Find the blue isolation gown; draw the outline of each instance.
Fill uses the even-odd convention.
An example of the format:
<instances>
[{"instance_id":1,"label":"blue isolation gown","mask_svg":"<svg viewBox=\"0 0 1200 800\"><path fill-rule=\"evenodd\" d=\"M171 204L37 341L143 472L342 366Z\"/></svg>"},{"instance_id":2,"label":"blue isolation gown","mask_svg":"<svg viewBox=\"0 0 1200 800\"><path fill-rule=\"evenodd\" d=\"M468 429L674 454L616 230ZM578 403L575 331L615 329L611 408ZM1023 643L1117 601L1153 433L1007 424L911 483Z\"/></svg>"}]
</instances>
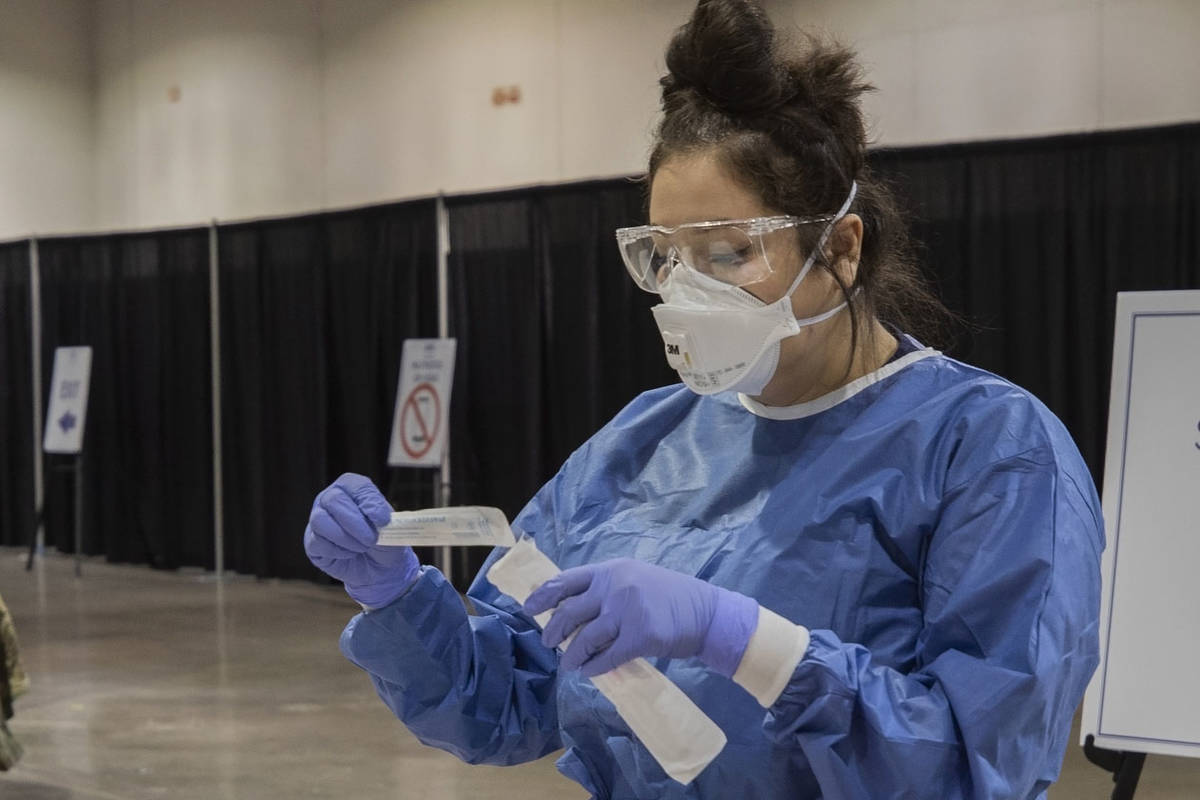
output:
<instances>
[{"instance_id":1,"label":"blue isolation gown","mask_svg":"<svg viewBox=\"0 0 1200 800\"><path fill-rule=\"evenodd\" d=\"M382 699L419 739L471 763L516 764L566 747L558 768L600 798L938 798L1040 798L1059 772L1074 711L1097 664L1102 520L1094 485L1076 447L1059 420L1027 392L989 373L947 358L904 336L898 359L837 392L805 405L773 410L731 393L702 397L678 385L642 394L571 456L514 521L561 569L623 556L646 560L740 592L811 632L810 644L779 698L765 709L743 688L691 658L653 661L725 731L729 744L689 786L670 779L591 683L576 672L557 673L557 653L542 646L535 623L484 578L496 552L469 589L472 616L440 573L427 566L409 591L390 606L355 616L340 639L345 655L369 673Z\"/></svg>"}]
</instances>

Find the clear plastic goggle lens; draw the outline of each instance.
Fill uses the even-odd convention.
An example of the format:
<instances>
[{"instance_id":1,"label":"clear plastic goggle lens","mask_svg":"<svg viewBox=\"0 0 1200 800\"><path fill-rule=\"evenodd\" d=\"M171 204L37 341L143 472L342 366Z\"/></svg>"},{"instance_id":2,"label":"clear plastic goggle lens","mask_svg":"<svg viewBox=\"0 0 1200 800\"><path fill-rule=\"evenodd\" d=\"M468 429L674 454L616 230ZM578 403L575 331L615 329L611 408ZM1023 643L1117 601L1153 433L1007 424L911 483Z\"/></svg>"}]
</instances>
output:
<instances>
[{"instance_id":1,"label":"clear plastic goggle lens","mask_svg":"<svg viewBox=\"0 0 1200 800\"><path fill-rule=\"evenodd\" d=\"M735 227L711 227L668 234L648 229L636 236L627 236L621 243L622 256L631 275L640 287L656 293L670 271L681 266L690 268L732 286L745 286L763 280L771 271L760 238Z\"/></svg>"}]
</instances>

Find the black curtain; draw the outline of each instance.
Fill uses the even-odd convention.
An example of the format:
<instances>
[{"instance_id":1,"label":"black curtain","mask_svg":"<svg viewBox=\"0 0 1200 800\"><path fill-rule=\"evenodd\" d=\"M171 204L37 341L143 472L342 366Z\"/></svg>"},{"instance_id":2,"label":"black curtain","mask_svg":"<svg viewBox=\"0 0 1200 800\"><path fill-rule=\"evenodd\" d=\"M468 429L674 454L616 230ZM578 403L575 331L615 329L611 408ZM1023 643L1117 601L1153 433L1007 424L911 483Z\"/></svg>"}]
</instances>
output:
<instances>
[{"instance_id":1,"label":"black curtain","mask_svg":"<svg viewBox=\"0 0 1200 800\"><path fill-rule=\"evenodd\" d=\"M26 545L32 532L34 509L33 411L29 263L30 252L28 241L0 244L0 545Z\"/></svg>"},{"instance_id":2,"label":"black curtain","mask_svg":"<svg viewBox=\"0 0 1200 800\"><path fill-rule=\"evenodd\" d=\"M1200 288L1200 199L1200 124L1028 140L874 151L872 168L894 185L920 244L921 263L949 306L970 321L949 353L1006 377L1032 391L1065 421L1099 483L1102 476L1115 301L1117 291ZM459 340L453 449L455 502L497 505L513 516L572 450L639 391L676 380L665 364L649 310L654 297L637 291L624 272L611 234L615 227L644 222L642 187L630 180L616 180L457 198L450 201L453 331ZM478 569L481 554L462 553L459 574Z\"/></svg>"},{"instance_id":3,"label":"black curtain","mask_svg":"<svg viewBox=\"0 0 1200 800\"><path fill-rule=\"evenodd\" d=\"M1102 467L1116 291L1200 288L1200 124L1030 140L876 151L870 159L876 171L893 182L923 246L921 260L948 303L975 324L949 353L1010 378L1038 395L1066 422L1099 481ZM434 470L388 470L385 461L403 339L436 336L435 205L426 200L345 212L220 228L224 491L227 567L260 576L315 577L300 539L313 495L344 471L364 472L384 487L397 509L431 505ZM641 390L673 382L649 309L656 297L636 289L620 262L612 230L644 221L642 186L627 179L451 198L450 333L459 340L451 429L453 503L499 505L511 518L574 449ZM165 566L213 563L206 230L49 240L41 242L45 398L55 345L90 344L96 349L89 414L86 552ZM32 511L27 244L0 246L4 461L0 477L2 542L24 543ZM71 551L70 478L54 472L48 484L49 542ZM461 549L454 573L464 587L485 554Z\"/></svg>"},{"instance_id":4,"label":"black curtain","mask_svg":"<svg viewBox=\"0 0 1200 800\"><path fill-rule=\"evenodd\" d=\"M950 307L963 313L976 327L965 332L952 354L1004 376L1033 392L1066 422L1099 484L1102 477L1116 292L1200 288L1200 124L997 143L981 143L875 152L871 158L876 171L892 179L904 204L913 214L913 232L924 245L922 258Z\"/></svg>"},{"instance_id":5,"label":"black curtain","mask_svg":"<svg viewBox=\"0 0 1200 800\"><path fill-rule=\"evenodd\" d=\"M626 180L614 180L449 199L451 243L450 269L451 331L458 341L452 424L453 503L500 506L511 519L575 448L642 390L676 381L661 355L660 341L649 310L656 297L638 290L624 271L613 237L614 228L639 223L644 218L642 186ZM463 548L457 552L456 583L467 584L487 554Z\"/></svg>"},{"instance_id":6,"label":"black curtain","mask_svg":"<svg viewBox=\"0 0 1200 800\"><path fill-rule=\"evenodd\" d=\"M376 480L397 507L429 506L432 501L432 474L426 470L387 470L386 457L403 339L437 336L435 203L427 200L342 213L224 226L219 229L223 416L224 524L227 566L239 572L278 577L319 577L303 553L302 534L314 496L344 471L360 472Z\"/></svg>"},{"instance_id":7,"label":"black curtain","mask_svg":"<svg viewBox=\"0 0 1200 800\"><path fill-rule=\"evenodd\" d=\"M84 446L85 461L83 551L89 554L104 554L108 560L172 567L184 565L212 566L212 472L207 232L200 229L156 233L43 240L39 242L42 320L42 398L48 398L55 346L91 345L93 357ZM47 455L46 508L47 543L64 552L74 552L73 475L60 469L71 457Z\"/></svg>"}]
</instances>

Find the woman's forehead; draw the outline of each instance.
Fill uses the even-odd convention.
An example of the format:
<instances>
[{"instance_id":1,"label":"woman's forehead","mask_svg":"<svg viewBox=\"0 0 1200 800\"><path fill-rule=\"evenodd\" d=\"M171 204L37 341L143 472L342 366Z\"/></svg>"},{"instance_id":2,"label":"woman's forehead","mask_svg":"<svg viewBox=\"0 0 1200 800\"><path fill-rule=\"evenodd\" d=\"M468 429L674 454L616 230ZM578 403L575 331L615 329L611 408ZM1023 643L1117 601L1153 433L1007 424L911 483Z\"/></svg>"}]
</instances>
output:
<instances>
[{"instance_id":1,"label":"woman's forehead","mask_svg":"<svg viewBox=\"0 0 1200 800\"><path fill-rule=\"evenodd\" d=\"M750 218L770 215L774 212L764 206L760 198L729 175L725 168L712 154L693 154L670 157L660 165L651 184L649 219L650 224L672 227L692 222Z\"/></svg>"}]
</instances>

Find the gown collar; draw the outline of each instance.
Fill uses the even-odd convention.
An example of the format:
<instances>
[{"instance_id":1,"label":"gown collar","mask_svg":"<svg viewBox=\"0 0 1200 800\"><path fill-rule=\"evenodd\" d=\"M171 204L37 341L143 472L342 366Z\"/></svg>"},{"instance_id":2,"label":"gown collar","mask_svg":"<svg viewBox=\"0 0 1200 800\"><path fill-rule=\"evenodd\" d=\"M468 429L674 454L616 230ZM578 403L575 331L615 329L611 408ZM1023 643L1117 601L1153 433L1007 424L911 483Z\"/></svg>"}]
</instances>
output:
<instances>
[{"instance_id":1,"label":"gown collar","mask_svg":"<svg viewBox=\"0 0 1200 800\"><path fill-rule=\"evenodd\" d=\"M940 351L922 345L910 336L901 335L898 355L879 368L825 395L803 403L787 406L766 406L739 392L737 396L744 408L756 416L777 420L795 420L819 414L849 399L871 386L895 374L912 364L930 357L941 355Z\"/></svg>"}]
</instances>

